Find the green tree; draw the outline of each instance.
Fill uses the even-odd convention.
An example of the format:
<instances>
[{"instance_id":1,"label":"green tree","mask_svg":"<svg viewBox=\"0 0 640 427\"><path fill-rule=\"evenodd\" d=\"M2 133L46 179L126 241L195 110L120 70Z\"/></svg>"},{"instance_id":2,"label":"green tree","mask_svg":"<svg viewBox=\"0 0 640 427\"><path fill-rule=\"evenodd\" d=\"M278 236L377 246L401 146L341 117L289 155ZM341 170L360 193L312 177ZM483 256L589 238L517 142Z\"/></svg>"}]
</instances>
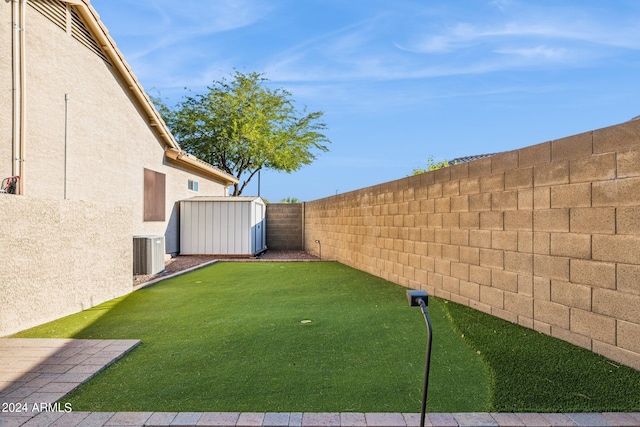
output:
<instances>
[{"instance_id":1,"label":"green tree","mask_svg":"<svg viewBox=\"0 0 640 427\"><path fill-rule=\"evenodd\" d=\"M450 166L449 161L446 159L440 162L435 162L433 156L429 156L427 160L427 169L419 168L414 168L411 175L416 175L436 170Z\"/></svg>"},{"instance_id":2,"label":"green tree","mask_svg":"<svg viewBox=\"0 0 640 427\"><path fill-rule=\"evenodd\" d=\"M279 202L282 203L288 203L292 204L296 203L300 203L300 200L294 197L286 197L288 198L284 198Z\"/></svg>"},{"instance_id":3,"label":"green tree","mask_svg":"<svg viewBox=\"0 0 640 427\"><path fill-rule=\"evenodd\" d=\"M307 112L305 107L301 112L296 108L289 92L283 89L270 89L264 85L268 80L260 73L254 72L246 74L236 70L232 80L223 79L213 82L207 93L187 96L173 108L166 106L161 100L154 98L155 103L182 149L236 177L240 182L235 185L233 195L239 196L253 177L262 169L270 169L290 173L316 160L316 153L329 151L325 144L331 141L322 133L327 125L321 120L323 112Z\"/></svg>"}]
</instances>

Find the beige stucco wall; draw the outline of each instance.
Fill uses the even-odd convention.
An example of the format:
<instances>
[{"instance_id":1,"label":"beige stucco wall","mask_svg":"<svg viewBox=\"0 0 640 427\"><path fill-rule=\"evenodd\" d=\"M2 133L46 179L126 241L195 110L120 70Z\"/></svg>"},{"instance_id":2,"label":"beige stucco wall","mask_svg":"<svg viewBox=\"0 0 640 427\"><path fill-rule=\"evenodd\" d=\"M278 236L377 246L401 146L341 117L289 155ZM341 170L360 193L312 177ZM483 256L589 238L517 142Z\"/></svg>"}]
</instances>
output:
<instances>
[{"instance_id":1,"label":"beige stucco wall","mask_svg":"<svg viewBox=\"0 0 640 427\"><path fill-rule=\"evenodd\" d=\"M94 53L33 9L27 7L26 83L26 111L27 129L24 182L24 195L28 197L55 199L63 199L65 195L65 159L66 163L66 197L70 200L83 200L132 206L132 229L134 235L166 235L167 252L178 253L178 224L176 201L196 195L224 196L224 186L167 162L164 155L164 147L140 111L128 88L121 83L113 68ZM143 171L144 167L166 175L166 222L143 222ZM3 125L1 131L0 172L10 167L10 148L11 128ZM11 33L5 30L11 26L10 3L1 2L0 8L4 25L0 33L1 50L11 46ZM2 61L0 75L3 87L11 83L10 61ZM10 117L11 100L4 97L0 108L4 117ZM189 178L199 181L200 192L195 193L186 189ZM65 94L69 94L66 145L65 155Z\"/></svg>"},{"instance_id":2,"label":"beige stucco wall","mask_svg":"<svg viewBox=\"0 0 640 427\"><path fill-rule=\"evenodd\" d=\"M21 196L0 195L0 208L4 226L0 228L3 258L0 264L0 337L8 334L88 308L131 291L132 254L131 227L131 207L87 202L29 198Z\"/></svg>"},{"instance_id":3,"label":"beige stucco wall","mask_svg":"<svg viewBox=\"0 0 640 427\"><path fill-rule=\"evenodd\" d=\"M640 119L618 125L544 143L305 204L305 249L318 253L317 239L321 241L323 258L331 258L407 287L424 289L434 295L455 301L589 349L640 370Z\"/></svg>"},{"instance_id":4,"label":"beige stucco wall","mask_svg":"<svg viewBox=\"0 0 640 427\"><path fill-rule=\"evenodd\" d=\"M26 27L22 33L26 38L26 74L24 192L21 196L0 194L0 210L4 226L0 228L0 248L3 258L0 268L0 336L87 308L132 291L133 235L165 235L166 253L177 253L179 249L179 226L177 201L197 195L223 196L223 185L167 161L162 143L132 96L129 87L123 84L113 68L93 52L28 5L26 9ZM12 2L0 2L0 157L0 179L12 174ZM144 168L166 174L166 221L143 222ZM198 180L200 192L196 193L188 190L187 179ZM65 115L65 94L69 95L68 116Z\"/></svg>"}]
</instances>

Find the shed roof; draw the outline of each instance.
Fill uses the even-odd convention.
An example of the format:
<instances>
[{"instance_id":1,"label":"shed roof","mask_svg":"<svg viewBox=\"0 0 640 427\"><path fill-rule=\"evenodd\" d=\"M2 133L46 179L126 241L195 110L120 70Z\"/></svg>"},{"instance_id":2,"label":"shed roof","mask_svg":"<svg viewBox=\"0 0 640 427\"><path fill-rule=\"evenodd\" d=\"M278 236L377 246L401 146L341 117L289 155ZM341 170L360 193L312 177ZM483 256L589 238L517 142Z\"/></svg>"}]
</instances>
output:
<instances>
[{"instance_id":1,"label":"shed roof","mask_svg":"<svg viewBox=\"0 0 640 427\"><path fill-rule=\"evenodd\" d=\"M227 186L239 183L238 179L231 175L193 156L182 150L164 121L139 82L122 54L118 49L115 42L111 37L106 27L101 21L97 12L91 5L89 0L60 0L73 7L102 50L126 84L134 97L139 103L146 116L146 120L157 136L166 146L165 153L167 158L196 171Z\"/></svg>"},{"instance_id":2,"label":"shed roof","mask_svg":"<svg viewBox=\"0 0 640 427\"><path fill-rule=\"evenodd\" d=\"M180 201L189 202L249 202L258 201L264 203L260 196L196 196L186 199Z\"/></svg>"}]
</instances>

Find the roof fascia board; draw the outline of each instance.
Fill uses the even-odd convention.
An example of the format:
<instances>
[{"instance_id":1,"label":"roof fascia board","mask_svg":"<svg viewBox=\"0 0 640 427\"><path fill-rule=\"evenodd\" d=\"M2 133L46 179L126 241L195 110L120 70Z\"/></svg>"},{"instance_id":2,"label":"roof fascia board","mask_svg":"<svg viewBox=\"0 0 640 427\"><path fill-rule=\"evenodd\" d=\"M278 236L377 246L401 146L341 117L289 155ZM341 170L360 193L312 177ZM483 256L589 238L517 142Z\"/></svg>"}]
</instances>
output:
<instances>
[{"instance_id":1,"label":"roof fascia board","mask_svg":"<svg viewBox=\"0 0 640 427\"><path fill-rule=\"evenodd\" d=\"M195 168L209 176L213 177L217 180L223 182L225 186L235 185L239 183L238 179L201 160L196 157L191 155L184 151L169 148L164 152L167 158L191 167Z\"/></svg>"}]
</instances>

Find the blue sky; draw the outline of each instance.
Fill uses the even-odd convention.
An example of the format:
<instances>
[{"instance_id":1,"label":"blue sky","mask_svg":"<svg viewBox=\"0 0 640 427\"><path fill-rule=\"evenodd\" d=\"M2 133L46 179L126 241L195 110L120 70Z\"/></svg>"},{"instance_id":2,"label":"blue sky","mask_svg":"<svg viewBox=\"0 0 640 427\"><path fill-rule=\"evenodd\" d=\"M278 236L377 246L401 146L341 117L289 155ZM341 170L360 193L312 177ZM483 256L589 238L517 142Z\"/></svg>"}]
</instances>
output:
<instances>
[{"instance_id":1,"label":"blue sky","mask_svg":"<svg viewBox=\"0 0 640 427\"><path fill-rule=\"evenodd\" d=\"M408 176L415 167L424 167L430 155L437 160L511 150L627 121L640 113L640 0L192 0L91 0L143 87L154 96L160 95L172 105L181 100L186 88L201 94L212 81L231 76L234 70L263 72L273 87L289 90L300 107L324 111L331 145L313 164L291 174L262 171L260 195L274 203L288 196L309 201ZM255 178L242 195L257 195Z\"/></svg>"}]
</instances>

